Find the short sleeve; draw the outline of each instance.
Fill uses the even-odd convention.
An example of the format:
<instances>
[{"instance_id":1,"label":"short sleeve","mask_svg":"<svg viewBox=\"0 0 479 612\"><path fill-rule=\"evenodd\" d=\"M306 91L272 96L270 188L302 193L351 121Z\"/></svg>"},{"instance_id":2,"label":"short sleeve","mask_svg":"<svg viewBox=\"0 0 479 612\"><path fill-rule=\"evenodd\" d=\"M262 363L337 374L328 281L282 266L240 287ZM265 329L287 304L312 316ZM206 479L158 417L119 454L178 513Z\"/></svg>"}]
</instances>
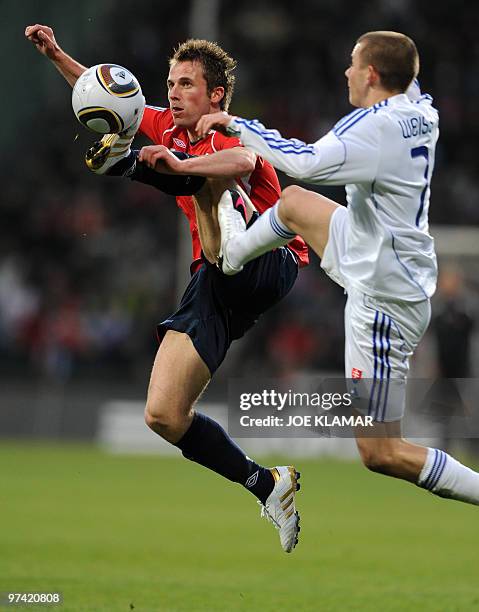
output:
<instances>
[{"instance_id":1,"label":"short sleeve","mask_svg":"<svg viewBox=\"0 0 479 612\"><path fill-rule=\"evenodd\" d=\"M173 125L170 113L168 109L160 107L155 107L147 105L144 112L140 127L140 133L144 135L151 141L156 144L163 144L162 141L163 133Z\"/></svg>"}]
</instances>

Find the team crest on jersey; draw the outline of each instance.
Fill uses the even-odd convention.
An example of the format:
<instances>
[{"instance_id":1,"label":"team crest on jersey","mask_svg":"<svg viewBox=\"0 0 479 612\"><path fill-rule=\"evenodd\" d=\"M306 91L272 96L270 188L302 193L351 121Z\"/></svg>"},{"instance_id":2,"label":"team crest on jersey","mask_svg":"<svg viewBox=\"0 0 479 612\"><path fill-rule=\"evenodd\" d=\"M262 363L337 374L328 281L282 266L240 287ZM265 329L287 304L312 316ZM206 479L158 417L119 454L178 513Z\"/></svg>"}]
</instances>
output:
<instances>
[{"instance_id":1,"label":"team crest on jersey","mask_svg":"<svg viewBox=\"0 0 479 612\"><path fill-rule=\"evenodd\" d=\"M362 372L360 369L356 368L352 368L352 373L351 375L352 379L358 380L362 378Z\"/></svg>"},{"instance_id":2,"label":"team crest on jersey","mask_svg":"<svg viewBox=\"0 0 479 612\"><path fill-rule=\"evenodd\" d=\"M173 137L173 141L178 147L186 149L186 143L181 140L177 138Z\"/></svg>"}]
</instances>

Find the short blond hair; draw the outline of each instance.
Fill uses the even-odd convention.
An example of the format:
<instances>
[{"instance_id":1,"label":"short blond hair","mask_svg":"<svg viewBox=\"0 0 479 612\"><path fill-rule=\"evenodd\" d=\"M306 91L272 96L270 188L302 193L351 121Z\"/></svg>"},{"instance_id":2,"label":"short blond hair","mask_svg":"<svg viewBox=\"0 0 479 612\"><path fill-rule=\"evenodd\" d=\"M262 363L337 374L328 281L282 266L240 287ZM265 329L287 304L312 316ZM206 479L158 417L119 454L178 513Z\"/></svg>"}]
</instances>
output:
<instances>
[{"instance_id":1,"label":"short blond hair","mask_svg":"<svg viewBox=\"0 0 479 612\"><path fill-rule=\"evenodd\" d=\"M392 31L373 31L364 34L358 38L357 43L362 45L360 56L361 61L367 65L372 65L380 75L382 85L386 90L404 92L419 72L419 55L414 41L404 34Z\"/></svg>"}]
</instances>

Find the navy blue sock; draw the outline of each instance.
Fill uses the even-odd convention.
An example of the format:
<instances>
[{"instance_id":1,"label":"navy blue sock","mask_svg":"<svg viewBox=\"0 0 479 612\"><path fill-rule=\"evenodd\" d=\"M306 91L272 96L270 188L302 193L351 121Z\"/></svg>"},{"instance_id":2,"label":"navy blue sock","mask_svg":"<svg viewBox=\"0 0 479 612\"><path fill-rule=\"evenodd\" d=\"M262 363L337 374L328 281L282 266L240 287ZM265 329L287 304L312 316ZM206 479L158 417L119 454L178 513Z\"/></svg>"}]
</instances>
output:
<instances>
[{"instance_id":1,"label":"navy blue sock","mask_svg":"<svg viewBox=\"0 0 479 612\"><path fill-rule=\"evenodd\" d=\"M184 435L176 444L186 458L202 465L212 470L230 480L241 484L255 495L264 504L274 487L274 479L269 469L265 468L248 458L238 445L233 441L219 424L205 415L196 412L190 427Z\"/></svg>"}]
</instances>

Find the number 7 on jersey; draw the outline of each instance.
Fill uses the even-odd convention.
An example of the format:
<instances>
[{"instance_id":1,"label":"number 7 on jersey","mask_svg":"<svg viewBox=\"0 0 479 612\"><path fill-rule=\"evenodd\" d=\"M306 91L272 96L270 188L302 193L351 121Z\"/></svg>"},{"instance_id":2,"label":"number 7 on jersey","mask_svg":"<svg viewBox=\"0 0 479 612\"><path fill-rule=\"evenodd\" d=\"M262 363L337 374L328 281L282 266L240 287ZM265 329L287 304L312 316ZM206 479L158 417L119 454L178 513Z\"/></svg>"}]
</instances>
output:
<instances>
[{"instance_id":1,"label":"number 7 on jersey","mask_svg":"<svg viewBox=\"0 0 479 612\"><path fill-rule=\"evenodd\" d=\"M411 149L411 158L424 157L426 161L426 166L424 174L424 179L427 181L422 191L420 199L420 205L416 216L415 223L416 227L418 227L420 218L424 208L424 202L426 193L429 186L428 178L429 164L429 149L425 146L420 146Z\"/></svg>"}]
</instances>

